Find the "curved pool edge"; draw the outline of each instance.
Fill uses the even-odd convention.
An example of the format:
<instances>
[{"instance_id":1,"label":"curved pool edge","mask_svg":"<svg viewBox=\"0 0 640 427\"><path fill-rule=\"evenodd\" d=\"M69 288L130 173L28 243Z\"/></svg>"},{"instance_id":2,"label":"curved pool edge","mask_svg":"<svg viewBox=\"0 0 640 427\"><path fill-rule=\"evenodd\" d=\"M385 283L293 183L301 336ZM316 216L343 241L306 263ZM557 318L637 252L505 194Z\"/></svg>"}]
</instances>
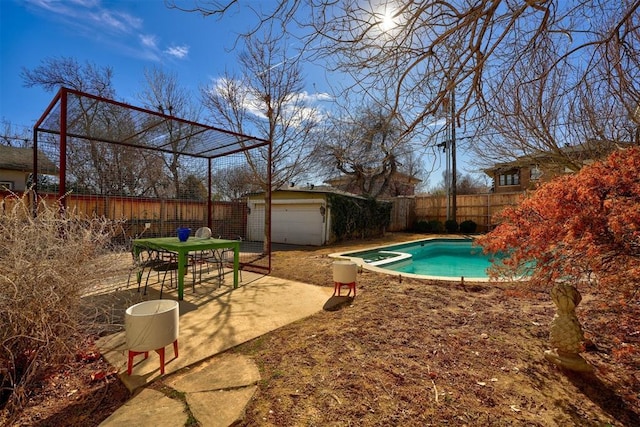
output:
<instances>
[{"instance_id":1,"label":"curved pool edge","mask_svg":"<svg viewBox=\"0 0 640 427\"><path fill-rule=\"evenodd\" d=\"M440 276L422 275L410 273L404 273L382 268L365 262L363 258L347 256L344 254L353 253L353 250L349 250L327 255L331 258L349 260L356 263L361 268L370 271L397 277L453 282L461 282L463 278L465 282L478 282L487 283L493 281L489 277L458 277ZM401 245L430 240L444 239L440 236L438 237L428 237L395 244ZM459 240L468 240L473 237L467 236L447 236L446 239ZM364 250L378 250L394 246L388 244L367 248Z\"/></svg>"}]
</instances>

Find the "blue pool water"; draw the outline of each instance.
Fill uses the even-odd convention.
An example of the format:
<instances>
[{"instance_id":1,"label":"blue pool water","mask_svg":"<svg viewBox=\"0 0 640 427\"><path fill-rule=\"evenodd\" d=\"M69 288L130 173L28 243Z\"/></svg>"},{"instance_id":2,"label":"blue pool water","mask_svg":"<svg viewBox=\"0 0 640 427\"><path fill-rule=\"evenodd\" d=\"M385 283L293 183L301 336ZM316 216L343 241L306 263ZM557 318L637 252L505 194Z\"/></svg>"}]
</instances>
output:
<instances>
[{"instance_id":1,"label":"blue pool water","mask_svg":"<svg viewBox=\"0 0 640 427\"><path fill-rule=\"evenodd\" d=\"M491 265L495 256L486 255L482 253L482 249L474 245L470 239L430 239L369 250L342 254L346 257L362 258L366 264L395 272L418 275L460 279L461 276L467 279L488 279L487 270Z\"/></svg>"}]
</instances>

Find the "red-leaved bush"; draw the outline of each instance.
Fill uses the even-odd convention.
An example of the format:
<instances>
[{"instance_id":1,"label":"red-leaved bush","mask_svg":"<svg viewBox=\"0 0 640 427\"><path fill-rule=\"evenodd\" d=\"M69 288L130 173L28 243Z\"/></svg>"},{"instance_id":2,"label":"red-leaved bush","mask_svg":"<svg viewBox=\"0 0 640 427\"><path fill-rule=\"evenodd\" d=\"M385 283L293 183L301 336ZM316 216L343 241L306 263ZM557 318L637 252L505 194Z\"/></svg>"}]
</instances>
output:
<instances>
[{"instance_id":1,"label":"red-leaved bush","mask_svg":"<svg viewBox=\"0 0 640 427\"><path fill-rule=\"evenodd\" d=\"M637 295L640 284L640 146L616 151L605 160L583 168L577 174L564 176L542 185L517 207L507 209L501 213L499 220L500 225L477 241L487 252L502 252L508 255L504 268L494 268L493 275L516 274L527 265L532 283L551 286L558 280L568 281L576 286L587 283L605 287L609 290L616 289L625 299Z\"/></svg>"}]
</instances>

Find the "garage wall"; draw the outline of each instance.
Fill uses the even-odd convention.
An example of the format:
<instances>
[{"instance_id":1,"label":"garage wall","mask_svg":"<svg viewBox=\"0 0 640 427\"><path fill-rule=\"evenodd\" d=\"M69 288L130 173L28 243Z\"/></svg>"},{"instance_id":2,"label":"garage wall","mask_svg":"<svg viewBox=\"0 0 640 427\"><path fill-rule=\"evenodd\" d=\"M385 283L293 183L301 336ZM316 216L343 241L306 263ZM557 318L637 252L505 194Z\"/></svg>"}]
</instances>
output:
<instances>
[{"instance_id":1,"label":"garage wall","mask_svg":"<svg viewBox=\"0 0 640 427\"><path fill-rule=\"evenodd\" d=\"M328 223L329 213L326 209L326 200L323 198L303 199L272 199L272 225L271 234L273 243L280 243L302 245L312 245L317 246L324 245L328 240L330 227ZM249 200L250 213L248 217L248 239L262 241L264 234L264 202L259 200ZM325 216L321 212L321 207L325 207Z\"/></svg>"}]
</instances>

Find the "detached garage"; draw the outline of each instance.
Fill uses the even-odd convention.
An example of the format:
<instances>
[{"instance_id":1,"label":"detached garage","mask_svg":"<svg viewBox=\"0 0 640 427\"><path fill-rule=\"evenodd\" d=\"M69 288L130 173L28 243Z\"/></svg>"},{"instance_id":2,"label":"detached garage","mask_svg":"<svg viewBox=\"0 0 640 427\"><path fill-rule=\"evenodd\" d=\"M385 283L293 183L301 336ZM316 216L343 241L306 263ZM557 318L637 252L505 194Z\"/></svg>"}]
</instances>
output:
<instances>
[{"instance_id":1,"label":"detached garage","mask_svg":"<svg viewBox=\"0 0 640 427\"><path fill-rule=\"evenodd\" d=\"M272 193L272 225L271 234L273 243L320 246L329 242L331 230L330 217L330 207L327 201L327 191L319 189L292 189L288 190L277 190ZM249 196L248 203L247 233L250 240L263 240L264 232L265 204L263 195Z\"/></svg>"},{"instance_id":2,"label":"detached garage","mask_svg":"<svg viewBox=\"0 0 640 427\"><path fill-rule=\"evenodd\" d=\"M319 246L331 243L337 239L362 238L382 235L389 224L392 204L387 201L376 202L358 195L342 192L331 187L307 188L297 188L293 187L272 192L271 243L278 243ZM264 194L249 195L247 202L247 239L255 241L264 241L265 232L265 209Z\"/></svg>"}]
</instances>

